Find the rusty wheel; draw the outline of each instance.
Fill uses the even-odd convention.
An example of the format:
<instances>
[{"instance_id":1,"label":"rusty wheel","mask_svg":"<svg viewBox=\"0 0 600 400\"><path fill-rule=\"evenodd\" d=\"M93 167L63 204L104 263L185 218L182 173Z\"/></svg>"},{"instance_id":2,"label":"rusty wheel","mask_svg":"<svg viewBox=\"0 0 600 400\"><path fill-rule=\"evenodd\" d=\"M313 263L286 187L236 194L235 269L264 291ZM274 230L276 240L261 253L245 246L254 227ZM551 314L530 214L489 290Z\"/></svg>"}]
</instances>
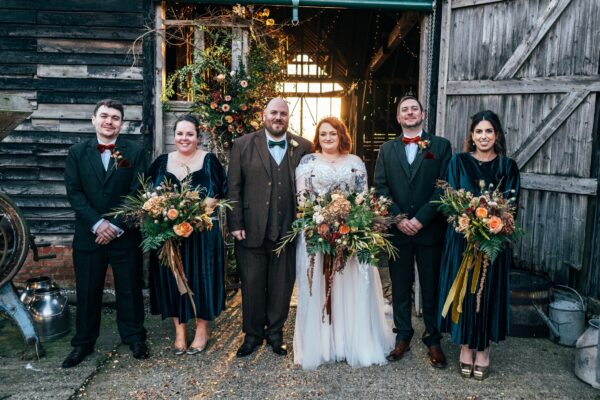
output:
<instances>
[{"instance_id":1,"label":"rusty wheel","mask_svg":"<svg viewBox=\"0 0 600 400\"><path fill-rule=\"evenodd\" d=\"M7 195L0 193L0 286L11 280L19 270L27 257L29 246L30 235L28 225L19 209Z\"/></svg>"}]
</instances>

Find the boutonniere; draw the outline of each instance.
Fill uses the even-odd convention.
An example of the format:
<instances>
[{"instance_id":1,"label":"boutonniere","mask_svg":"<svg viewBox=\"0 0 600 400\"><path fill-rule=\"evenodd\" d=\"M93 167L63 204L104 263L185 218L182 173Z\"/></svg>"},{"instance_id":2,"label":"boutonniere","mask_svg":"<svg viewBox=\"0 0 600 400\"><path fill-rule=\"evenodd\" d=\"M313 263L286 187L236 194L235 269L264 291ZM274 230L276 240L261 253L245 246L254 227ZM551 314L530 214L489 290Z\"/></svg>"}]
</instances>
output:
<instances>
[{"instance_id":1,"label":"boutonniere","mask_svg":"<svg viewBox=\"0 0 600 400\"><path fill-rule=\"evenodd\" d=\"M428 159L435 160L435 156L434 155L431 151L427 151L424 156L424 159Z\"/></svg>"},{"instance_id":2,"label":"boutonniere","mask_svg":"<svg viewBox=\"0 0 600 400\"><path fill-rule=\"evenodd\" d=\"M114 160L113 168L115 169L124 168L131 168L132 166L130 162L125 158L119 150L115 149L111 152L111 156Z\"/></svg>"},{"instance_id":3,"label":"boutonniere","mask_svg":"<svg viewBox=\"0 0 600 400\"><path fill-rule=\"evenodd\" d=\"M418 147L420 151L421 151L425 150L429 148L431 143L430 140L424 139L426 140L420 140L418 143Z\"/></svg>"},{"instance_id":4,"label":"boutonniere","mask_svg":"<svg viewBox=\"0 0 600 400\"><path fill-rule=\"evenodd\" d=\"M289 142L290 146L290 156L293 156L293 152L294 148L298 147L299 145L299 143L295 140L292 137Z\"/></svg>"}]
</instances>

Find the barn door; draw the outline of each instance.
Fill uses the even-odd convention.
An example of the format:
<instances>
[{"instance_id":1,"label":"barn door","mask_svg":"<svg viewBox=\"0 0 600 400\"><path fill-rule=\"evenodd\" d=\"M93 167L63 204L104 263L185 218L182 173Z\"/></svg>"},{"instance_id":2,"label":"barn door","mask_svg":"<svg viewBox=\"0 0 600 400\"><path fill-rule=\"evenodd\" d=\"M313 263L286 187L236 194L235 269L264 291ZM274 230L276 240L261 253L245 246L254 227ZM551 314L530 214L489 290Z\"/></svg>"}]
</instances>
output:
<instances>
[{"instance_id":1,"label":"barn door","mask_svg":"<svg viewBox=\"0 0 600 400\"><path fill-rule=\"evenodd\" d=\"M589 205L594 203L598 188L597 180L591 178L593 145L593 133L596 93L599 89L600 30L597 26L600 19L600 2L596 0L444 0L442 13L439 91L436 124L436 134L449 138L455 150L460 151L467 129L469 116L483 109L491 109L500 115L507 133L508 154L519 164L524 189L521 197L519 220L526 233L515 248L515 258L523 267L546 272L557 282L565 283L574 272L583 268L588 261L592 240L590 230L585 228Z\"/></svg>"}]
</instances>

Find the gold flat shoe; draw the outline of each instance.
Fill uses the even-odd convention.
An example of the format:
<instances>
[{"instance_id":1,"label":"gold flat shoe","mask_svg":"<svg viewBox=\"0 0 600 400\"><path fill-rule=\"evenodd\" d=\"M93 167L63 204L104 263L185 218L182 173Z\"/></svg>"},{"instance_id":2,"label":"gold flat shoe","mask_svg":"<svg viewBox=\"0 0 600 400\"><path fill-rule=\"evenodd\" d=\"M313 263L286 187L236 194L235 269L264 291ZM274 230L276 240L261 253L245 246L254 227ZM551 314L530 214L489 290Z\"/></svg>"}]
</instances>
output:
<instances>
[{"instance_id":1,"label":"gold flat shoe","mask_svg":"<svg viewBox=\"0 0 600 400\"><path fill-rule=\"evenodd\" d=\"M476 380L480 380L481 381L487 378L489 374L489 366L483 367L485 366L481 366L475 365L473 371L473 376Z\"/></svg>"},{"instance_id":2,"label":"gold flat shoe","mask_svg":"<svg viewBox=\"0 0 600 400\"><path fill-rule=\"evenodd\" d=\"M184 347L181 348L175 347L172 348L172 353L177 356L185 354L187 349Z\"/></svg>"},{"instance_id":3,"label":"gold flat shoe","mask_svg":"<svg viewBox=\"0 0 600 400\"><path fill-rule=\"evenodd\" d=\"M207 347L209 343L210 339L201 347L194 347L190 346L187 350L187 354L190 355L195 355L200 353L204 351Z\"/></svg>"},{"instance_id":4,"label":"gold flat shoe","mask_svg":"<svg viewBox=\"0 0 600 400\"><path fill-rule=\"evenodd\" d=\"M473 364L470 364L459 362L461 376L464 378L471 378L471 377L473 374Z\"/></svg>"}]
</instances>

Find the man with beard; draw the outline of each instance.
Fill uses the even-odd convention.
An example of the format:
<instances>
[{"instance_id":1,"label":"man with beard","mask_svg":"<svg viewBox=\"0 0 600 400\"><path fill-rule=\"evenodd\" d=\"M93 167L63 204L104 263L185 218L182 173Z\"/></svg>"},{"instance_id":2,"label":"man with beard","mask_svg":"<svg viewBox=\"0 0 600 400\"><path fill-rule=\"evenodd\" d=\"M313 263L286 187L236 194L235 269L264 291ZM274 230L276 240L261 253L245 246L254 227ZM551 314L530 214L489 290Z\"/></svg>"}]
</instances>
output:
<instances>
[{"instance_id":1,"label":"man with beard","mask_svg":"<svg viewBox=\"0 0 600 400\"><path fill-rule=\"evenodd\" d=\"M378 195L382 195L391 198L393 203L390 209L393 214L405 214L406 218L397 223L391 230L393 244L399 249L399 258L389 260L389 267L392 284L392 293L396 344L394 350L386 357L390 361L399 361L410 348L410 342L414 333L411 322L412 307L411 302L411 293L414 280L414 263L416 259L421 287L425 330L422 339L428 349L428 355L432 366L443 369L446 365L446 359L440 345L441 335L437 327L437 307L439 272L445 226L445 220L431 201L439 198L441 191L436 188L436 180L444 179L451 154L451 146L448 140L434 136L423 131L424 112L421 104L415 97L407 96L399 101L397 111L397 119L402 129L402 134L395 139L387 142L381 146L375 169L374 180Z\"/></svg>"},{"instance_id":2,"label":"man with beard","mask_svg":"<svg viewBox=\"0 0 600 400\"><path fill-rule=\"evenodd\" d=\"M290 229L296 214L296 196L294 172L302 156L311 152L311 143L305 139L287 132L289 121L289 109L286 101L280 98L270 100L263 114L263 129L246 135L236 140L232 146L228 170L229 198L233 203L228 219L229 230L236 240L235 248L237 264L240 272L242 291L243 330L246 339L236 353L239 358L250 355L266 340L276 354L287 355L287 349L283 341L282 329L288 315L289 305L295 278L295 245L289 245L278 255L273 252L278 242Z\"/></svg>"}]
</instances>

